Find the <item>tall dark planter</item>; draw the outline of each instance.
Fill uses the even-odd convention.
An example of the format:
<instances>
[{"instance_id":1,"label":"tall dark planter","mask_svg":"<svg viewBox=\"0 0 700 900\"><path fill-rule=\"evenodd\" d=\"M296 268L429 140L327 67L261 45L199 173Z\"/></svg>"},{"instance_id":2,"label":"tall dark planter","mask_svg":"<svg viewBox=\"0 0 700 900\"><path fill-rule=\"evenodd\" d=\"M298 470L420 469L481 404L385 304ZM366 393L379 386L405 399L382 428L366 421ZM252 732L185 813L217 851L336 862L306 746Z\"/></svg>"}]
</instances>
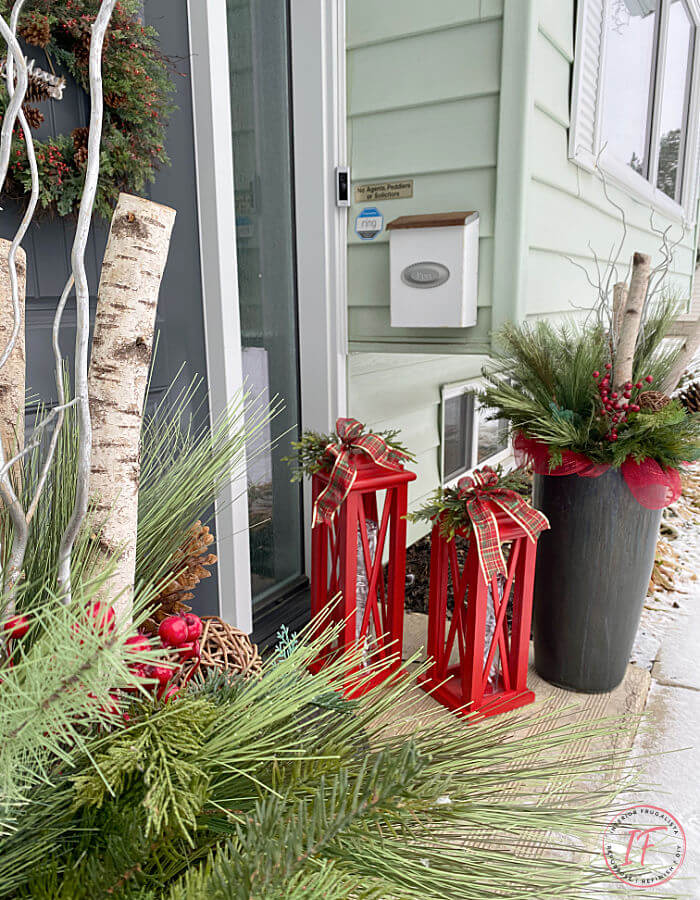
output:
<instances>
[{"instance_id":1,"label":"tall dark planter","mask_svg":"<svg viewBox=\"0 0 700 900\"><path fill-rule=\"evenodd\" d=\"M545 680L567 689L589 693L607 692L617 686L623 678L638 627L652 569L661 515L661 510L647 510L634 499L619 470L610 470L600 477L535 475L533 504L548 517L552 529L540 535L535 579L533 624L536 670Z\"/></svg>"}]
</instances>

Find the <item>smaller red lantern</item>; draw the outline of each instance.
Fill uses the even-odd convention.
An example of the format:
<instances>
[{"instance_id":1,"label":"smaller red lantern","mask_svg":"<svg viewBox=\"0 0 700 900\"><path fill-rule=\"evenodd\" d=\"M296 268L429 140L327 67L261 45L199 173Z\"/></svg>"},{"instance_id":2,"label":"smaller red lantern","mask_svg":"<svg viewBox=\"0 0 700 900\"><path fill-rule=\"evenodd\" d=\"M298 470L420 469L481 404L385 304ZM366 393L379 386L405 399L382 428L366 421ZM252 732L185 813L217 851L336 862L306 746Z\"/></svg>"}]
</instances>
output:
<instances>
[{"instance_id":1,"label":"smaller red lantern","mask_svg":"<svg viewBox=\"0 0 700 900\"><path fill-rule=\"evenodd\" d=\"M473 527L459 528L453 537L445 537L438 518L432 532L427 654L432 663L427 673L419 678L420 686L446 707L467 714L493 715L531 703L536 695L526 687L537 539L541 531L549 527L546 518L527 504L512 491L497 486L494 472L485 468L459 483ZM464 566L460 569L454 536L468 539L469 545ZM454 594L454 607L451 622L447 620L448 579L450 575ZM512 603L510 629L507 616L508 603ZM450 662L456 648L458 661Z\"/></svg>"}]
</instances>

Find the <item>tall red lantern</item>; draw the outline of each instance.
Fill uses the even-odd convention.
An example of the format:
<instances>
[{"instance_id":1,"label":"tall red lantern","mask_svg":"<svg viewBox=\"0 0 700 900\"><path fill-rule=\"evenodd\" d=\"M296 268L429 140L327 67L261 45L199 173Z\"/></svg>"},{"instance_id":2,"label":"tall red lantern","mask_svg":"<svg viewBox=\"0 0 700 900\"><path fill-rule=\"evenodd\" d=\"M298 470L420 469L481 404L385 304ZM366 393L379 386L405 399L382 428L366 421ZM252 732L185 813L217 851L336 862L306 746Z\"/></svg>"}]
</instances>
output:
<instances>
[{"instance_id":1,"label":"tall red lantern","mask_svg":"<svg viewBox=\"0 0 700 900\"><path fill-rule=\"evenodd\" d=\"M502 509L488 499L488 493L481 494L477 489L479 507L475 517L482 527L486 524L491 531L488 546L476 538L475 529L466 527L457 530L455 534L469 540L465 564L460 567L454 538L443 535L439 519L434 525L432 533L427 653L432 663L427 673L419 678L420 686L446 707L468 714L493 715L532 703L536 695L527 688L527 675L537 539L539 532L549 526L543 516L521 501L510 491L499 491L502 496L510 495ZM451 622L447 618L448 576L453 585L454 607ZM498 554L501 573L496 573L493 558ZM522 523L512 513L513 508L525 515ZM513 604L510 628L507 616L509 601ZM487 622L490 618L493 634L487 634ZM490 552L491 566L483 563ZM450 662L456 647L457 662ZM511 514L504 508L512 505Z\"/></svg>"},{"instance_id":2,"label":"tall red lantern","mask_svg":"<svg viewBox=\"0 0 700 900\"><path fill-rule=\"evenodd\" d=\"M392 675L401 664L405 588L407 487L417 476L399 466L379 465L362 452L349 451L346 460L355 477L333 517L316 521L312 531L311 611L317 623L317 635L333 623L342 623L338 639L323 649L310 668L315 671L349 650L354 661L346 680L346 693L357 695L364 693ZM312 485L314 509L329 486L333 474L322 471L314 474ZM366 599L363 615L357 614L358 560L366 581ZM362 652L368 646L365 663L381 662L380 670L371 677L363 674ZM388 547L388 573L385 581L382 561L385 547Z\"/></svg>"}]
</instances>

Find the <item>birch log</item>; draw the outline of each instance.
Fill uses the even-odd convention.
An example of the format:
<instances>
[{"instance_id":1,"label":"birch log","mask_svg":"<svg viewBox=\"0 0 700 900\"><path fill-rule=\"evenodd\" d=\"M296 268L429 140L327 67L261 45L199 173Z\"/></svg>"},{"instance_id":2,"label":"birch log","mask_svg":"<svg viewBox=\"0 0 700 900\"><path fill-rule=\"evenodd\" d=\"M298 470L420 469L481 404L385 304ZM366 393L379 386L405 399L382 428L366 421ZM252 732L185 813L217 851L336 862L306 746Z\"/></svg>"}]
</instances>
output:
<instances>
[{"instance_id":1,"label":"birch log","mask_svg":"<svg viewBox=\"0 0 700 900\"><path fill-rule=\"evenodd\" d=\"M114 602L115 613L122 616L130 616L134 587L140 458L139 445L144 401L152 350L158 293L167 257L176 211L141 198L121 193L113 218L101 273L89 373L88 388L93 429L91 465L91 493L93 500L93 528L99 529L99 551L104 561L113 560L115 567L104 587L104 599Z\"/></svg>"},{"instance_id":2,"label":"birch log","mask_svg":"<svg viewBox=\"0 0 700 900\"><path fill-rule=\"evenodd\" d=\"M18 248L16 256L16 264L20 310L20 327L15 344L6 363L0 370L0 435L5 453L5 459L10 459L24 444L25 370L25 336L24 321L26 278L26 256L23 248ZM10 273L8 258L11 242L0 238L0 349L7 345L13 333L14 319Z\"/></svg>"},{"instance_id":3,"label":"birch log","mask_svg":"<svg viewBox=\"0 0 700 900\"><path fill-rule=\"evenodd\" d=\"M613 339L616 346L619 339L621 323L627 300L627 287L625 282L619 282L614 285L613 292L613 312L612 321Z\"/></svg>"},{"instance_id":4,"label":"birch log","mask_svg":"<svg viewBox=\"0 0 700 900\"><path fill-rule=\"evenodd\" d=\"M676 389L681 378L694 359L700 349L700 318L694 322L691 333L685 339L682 350L675 364L665 377L662 383L658 385L658 389L669 395Z\"/></svg>"},{"instance_id":5,"label":"birch log","mask_svg":"<svg viewBox=\"0 0 700 900\"><path fill-rule=\"evenodd\" d=\"M625 308L621 319L617 345L615 365L615 386L618 390L627 382L632 380L635 350L651 271L651 259L649 255L635 252L633 256L632 269Z\"/></svg>"}]
</instances>

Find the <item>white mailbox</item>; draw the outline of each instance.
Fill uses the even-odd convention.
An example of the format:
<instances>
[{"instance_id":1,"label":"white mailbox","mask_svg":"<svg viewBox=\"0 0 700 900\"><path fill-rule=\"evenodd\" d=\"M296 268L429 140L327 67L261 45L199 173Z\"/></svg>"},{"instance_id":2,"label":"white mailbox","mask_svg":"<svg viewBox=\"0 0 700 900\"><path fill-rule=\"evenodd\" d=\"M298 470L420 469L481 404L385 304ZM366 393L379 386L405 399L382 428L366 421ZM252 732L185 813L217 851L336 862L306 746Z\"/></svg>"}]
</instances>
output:
<instances>
[{"instance_id":1,"label":"white mailbox","mask_svg":"<svg viewBox=\"0 0 700 900\"><path fill-rule=\"evenodd\" d=\"M402 216L388 223L386 227L390 234L390 291L391 325L397 327L466 327L475 325L477 319L479 213L472 211Z\"/></svg>"}]
</instances>

